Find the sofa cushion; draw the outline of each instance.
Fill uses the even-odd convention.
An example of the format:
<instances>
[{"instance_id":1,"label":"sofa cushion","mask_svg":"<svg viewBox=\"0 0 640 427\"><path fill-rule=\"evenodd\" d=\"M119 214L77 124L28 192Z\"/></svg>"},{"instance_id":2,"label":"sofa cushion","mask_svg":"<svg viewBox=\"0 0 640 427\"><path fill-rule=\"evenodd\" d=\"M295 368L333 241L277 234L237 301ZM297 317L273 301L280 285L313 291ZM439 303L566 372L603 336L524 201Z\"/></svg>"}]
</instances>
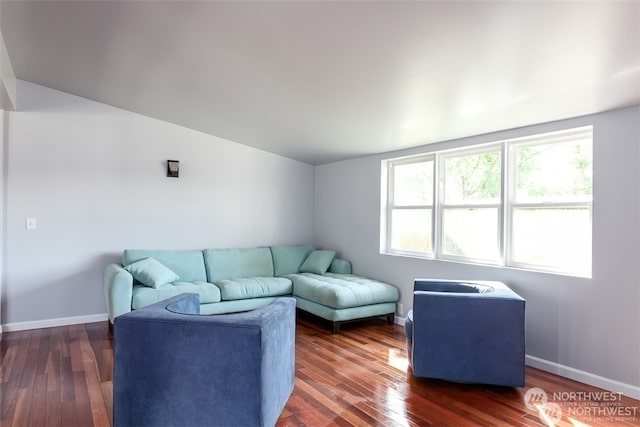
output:
<instances>
[{"instance_id":1,"label":"sofa cushion","mask_svg":"<svg viewBox=\"0 0 640 427\"><path fill-rule=\"evenodd\" d=\"M220 288L222 300L235 300L266 297L272 296L289 295L292 293L293 287L291 280L286 278L266 277L252 277L246 278L227 279L216 282L216 286Z\"/></svg>"},{"instance_id":2,"label":"sofa cushion","mask_svg":"<svg viewBox=\"0 0 640 427\"><path fill-rule=\"evenodd\" d=\"M203 251L204 255L205 264L209 282L215 283L221 280L248 277L274 277L274 271L273 260L270 248L266 247L259 247L257 248L219 249L207 249Z\"/></svg>"},{"instance_id":3,"label":"sofa cushion","mask_svg":"<svg viewBox=\"0 0 640 427\"><path fill-rule=\"evenodd\" d=\"M307 273L324 274L329 268L335 256L335 251L325 250L315 250L309 254L304 262L300 267L300 273Z\"/></svg>"},{"instance_id":4,"label":"sofa cushion","mask_svg":"<svg viewBox=\"0 0 640 427\"><path fill-rule=\"evenodd\" d=\"M332 273L345 274L352 274L352 267L350 261L342 259L334 258L328 270L328 271Z\"/></svg>"},{"instance_id":5,"label":"sofa cushion","mask_svg":"<svg viewBox=\"0 0 640 427\"><path fill-rule=\"evenodd\" d=\"M158 302L171 297L184 293L198 293L201 304L221 302L220 290L214 284L200 281L196 282L183 282L179 281L162 285L154 289L144 286L136 285L133 289L133 295L131 307L134 309L138 309L147 305Z\"/></svg>"},{"instance_id":6,"label":"sofa cushion","mask_svg":"<svg viewBox=\"0 0 640 427\"><path fill-rule=\"evenodd\" d=\"M128 249L123 252L123 265L127 265L145 258L152 257L176 273L179 277L181 281L190 282L207 281L206 273L202 251L198 250L160 250Z\"/></svg>"},{"instance_id":7,"label":"sofa cushion","mask_svg":"<svg viewBox=\"0 0 640 427\"><path fill-rule=\"evenodd\" d=\"M381 303L394 302L398 300L399 292L397 288L389 284L377 281L356 275L327 273L323 275L308 273L287 275L293 281L293 295L326 306L338 309Z\"/></svg>"},{"instance_id":8,"label":"sofa cushion","mask_svg":"<svg viewBox=\"0 0 640 427\"><path fill-rule=\"evenodd\" d=\"M177 280L179 277L175 272L168 268L158 261L150 257L135 262L124 267L137 281L146 286L156 288L161 285Z\"/></svg>"},{"instance_id":9,"label":"sofa cushion","mask_svg":"<svg viewBox=\"0 0 640 427\"><path fill-rule=\"evenodd\" d=\"M314 248L310 245L298 245L296 246L271 246L271 250L273 258L274 270L274 276L282 276L288 274L298 273L302 264Z\"/></svg>"}]
</instances>

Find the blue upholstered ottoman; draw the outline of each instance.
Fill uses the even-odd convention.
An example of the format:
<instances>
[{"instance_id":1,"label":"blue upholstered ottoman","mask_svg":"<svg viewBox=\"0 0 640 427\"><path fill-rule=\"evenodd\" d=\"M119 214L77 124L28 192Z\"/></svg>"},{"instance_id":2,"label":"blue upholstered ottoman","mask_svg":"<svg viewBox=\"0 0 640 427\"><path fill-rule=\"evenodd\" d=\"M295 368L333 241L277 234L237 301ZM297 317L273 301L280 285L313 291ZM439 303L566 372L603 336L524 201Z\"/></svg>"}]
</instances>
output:
<instances>
[{"instance_id":1,"label":"blue upholstered ottoman","mask_svg":"<svg viewBox=\"0 0 640 427\"><path fill-rule=\"evenodd\" d=\"M501 282L473 281L469 282L423 279L414 281L413 309L407 315L405 325L408 357L415 376L466 383L477 383L521 387L525 385L525 300Z\"/></svg>"},{"instance_id":2,"label":"blue upholstered ottoman","mask_svg":"<svg viewBox=\"0 0 640 427\"><path fill-rule=\"evenodd\" d=\"M288 297L279 298L262 308L242 313L209 316L199 315L200 304L197 294L184 294L116 317L114 325L114 398L113 421L115 427L136 426L274 426L294 387L295 363L295 299Z\"/></svg>"}]
</instances>

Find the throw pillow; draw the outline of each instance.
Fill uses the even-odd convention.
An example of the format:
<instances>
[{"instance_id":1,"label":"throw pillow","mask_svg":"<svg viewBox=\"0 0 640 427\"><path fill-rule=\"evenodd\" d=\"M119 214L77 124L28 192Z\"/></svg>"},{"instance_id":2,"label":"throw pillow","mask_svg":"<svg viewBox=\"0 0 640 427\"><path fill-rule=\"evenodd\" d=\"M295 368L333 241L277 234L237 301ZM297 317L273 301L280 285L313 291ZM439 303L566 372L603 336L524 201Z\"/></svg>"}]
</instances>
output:
<instances>
[{"instance_id":1,"label":"throw pillow","mask_svg":"<svg viewBox=\"0 0 640 427\"><path fill-rule=\"evenodd\" d=\"M335 256L335 251L327 250L316 250L311 252L304 262L300 268L300 272L305 272L319 274L323 274L327 271L331 264Z\"/></svg>"},{"instance_id":2,"label":"throw pillow","mask_svg":"<svg viewBox=\"0 0 640 427\"><path fill-rule=\"evenodd\" d=\"M161 285L177 280L179 276L169 268L165 266L154 258L149 257L125 266L124 269L131 273L134 278L145 286L156 288Z\"/></svg>"}]
</instances>

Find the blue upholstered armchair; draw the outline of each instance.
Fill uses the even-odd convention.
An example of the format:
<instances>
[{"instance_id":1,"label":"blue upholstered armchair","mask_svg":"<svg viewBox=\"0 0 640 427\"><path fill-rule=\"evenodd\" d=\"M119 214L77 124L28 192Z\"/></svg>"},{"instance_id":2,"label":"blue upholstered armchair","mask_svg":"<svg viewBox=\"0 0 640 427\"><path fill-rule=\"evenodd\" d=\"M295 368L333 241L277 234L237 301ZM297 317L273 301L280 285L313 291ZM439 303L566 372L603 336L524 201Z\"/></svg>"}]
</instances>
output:
<instances>
[{"instance_id":1,"label":"blue upholstered armchair","mask_svg":"<svg viewBox=\"0 0 640 427\"><path fill-rule=\"evenodd\" d=\"M117 317L114 323L114 426L274 426L294 387L295 339L295 300L291 298L279 298L263 308L241 313L209 316L199 315L199 300L197 294L183 294Z\"/></svg>"},{"instance_id":2,"label":"blue upholstered armchair","mask_svg":"<svg viewBox=\"0 0 640 427\"><path fill-rule=\"evenodd\" d=\"M405 324L409 362L415 376L466 383L475 383L522 387L525 383L525 300L501 282L465 282L425 279L417 279L414 283L413 309L408 313Z\"/></svg>"}]
</instances>

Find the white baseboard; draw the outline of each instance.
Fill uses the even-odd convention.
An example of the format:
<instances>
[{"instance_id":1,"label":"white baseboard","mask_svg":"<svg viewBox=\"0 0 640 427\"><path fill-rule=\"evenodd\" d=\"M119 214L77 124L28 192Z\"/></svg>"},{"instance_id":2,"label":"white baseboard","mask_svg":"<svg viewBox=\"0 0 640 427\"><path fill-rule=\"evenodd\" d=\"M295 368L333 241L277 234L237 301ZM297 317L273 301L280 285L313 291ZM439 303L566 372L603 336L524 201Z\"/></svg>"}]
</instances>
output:
<instances>
[{"instance_id":1,"label":"white baseboard","mask_svg":"<svg viewBox=\"0 0 640 427\"><path fill-rule=\"evenodd\" d=\"M621 393L625 396L640 400L640 387L607 378L594 374L532 356L526 355L525 360L526 364L535 368L559 375L576 381L617 393Z\"/></svg>"},{"instance_id":2,"label":"white baseboard","mask_svg":"<svg viewBox=\"0 0 640 427\"><path fill-rule=\"evenodd\" d=\"M36 321L18 322L5 324L0 328L0 332L8 332L26 330L70 325L88 323L104 321L108 320L108 313L104 313L100 314L72 317L49 319Z\"/></svg>"},{"instance_id":3,"label":"white baseboard","mask_svg":"<svg viewBox=\"0 0 640 427\"><path fill-rule=\"evenodd\" d=\"M609 391L617 393L621 393L625 396L640 400L640 387L607 378L591 373L529 355L525 355L525 361L526 365L548 372L573 380ZM404 325L405 318L396 316L395 323L399 325Z\"/></svg>"}]
</instances>

